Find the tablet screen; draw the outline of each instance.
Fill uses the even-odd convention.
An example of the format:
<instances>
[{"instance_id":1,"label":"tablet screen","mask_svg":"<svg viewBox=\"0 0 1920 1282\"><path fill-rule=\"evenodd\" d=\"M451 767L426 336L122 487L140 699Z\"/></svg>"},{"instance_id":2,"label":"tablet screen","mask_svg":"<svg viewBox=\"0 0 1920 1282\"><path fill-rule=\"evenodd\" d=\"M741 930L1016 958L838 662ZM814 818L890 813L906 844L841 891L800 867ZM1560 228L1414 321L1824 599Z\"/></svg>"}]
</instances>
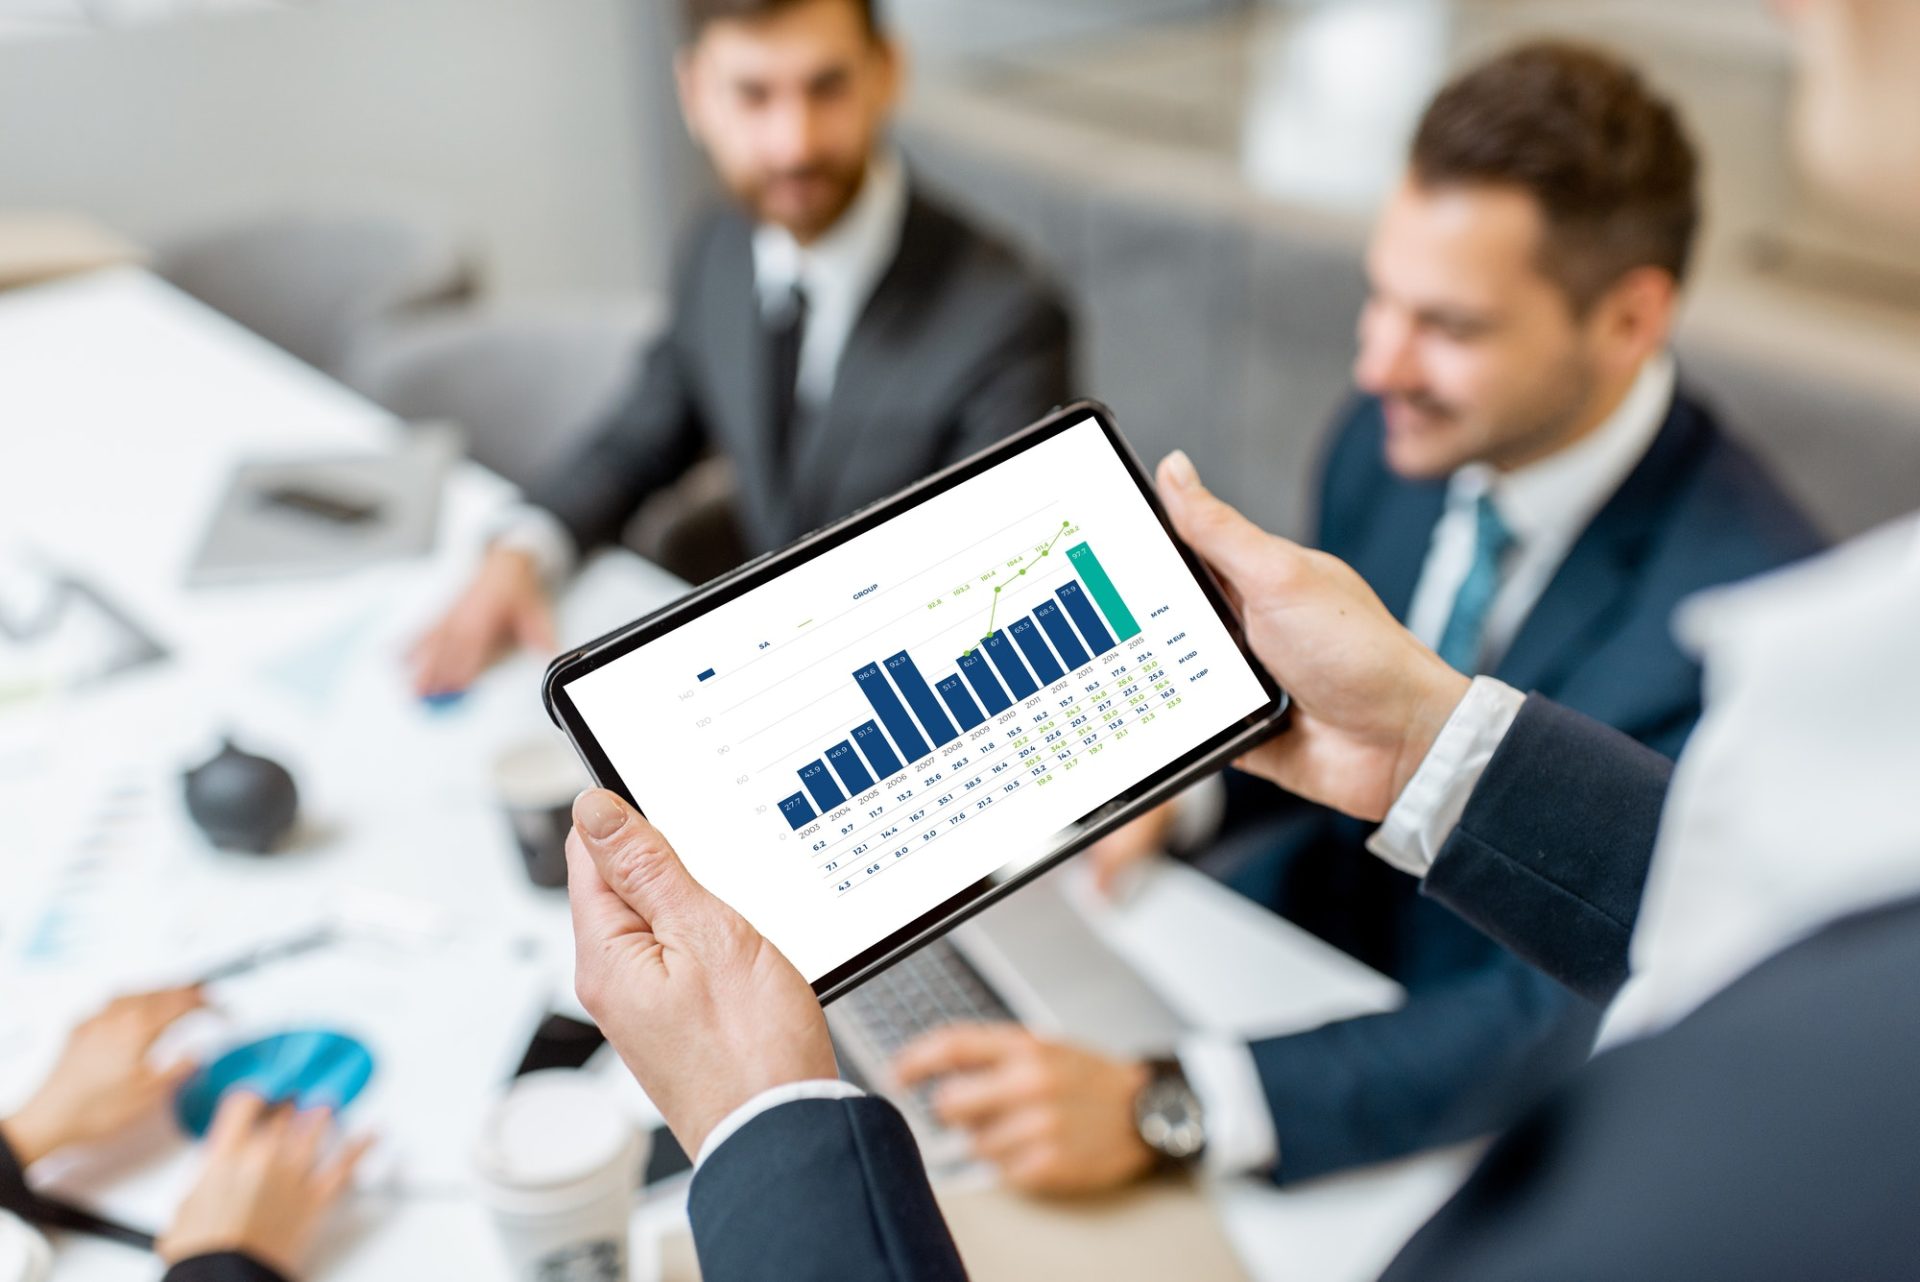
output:
<instances>
[{"instance_id":1,"label":"tablet screen","mask_svg":"<svg viewBox=\"0 0 1920 1282\"><path fill-rule=\"evenodd\" d=\"M814 983L974 886L1005 880L1057 850L1076 822L1274 702L1098 421L1088 416L565 683L564 690L620 778L701 882L741 912Z\"/></svg>"}]
</instances>

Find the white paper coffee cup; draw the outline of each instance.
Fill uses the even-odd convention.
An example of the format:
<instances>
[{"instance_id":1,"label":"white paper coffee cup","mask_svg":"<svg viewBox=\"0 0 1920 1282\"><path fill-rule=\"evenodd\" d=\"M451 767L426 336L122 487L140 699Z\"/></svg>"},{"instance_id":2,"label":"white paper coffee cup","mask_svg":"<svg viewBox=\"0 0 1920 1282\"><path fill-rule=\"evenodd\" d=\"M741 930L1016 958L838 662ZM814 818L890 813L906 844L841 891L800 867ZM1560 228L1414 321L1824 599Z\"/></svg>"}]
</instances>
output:
<instances>
[{"instance_id":1,"label":"white paper coffee cup","mask_svg":"<svg viewBox=\"0 0 1920 1282\"><path fill-rule=\"evenodd\" d=\"M8 1212L0 1211L0 1282L47 1282L51 1275L52 1257L49 1244L35 1229Z\"/></svg>"},{"instance_id":2,"label":"white paper coffee cup","mask_svg":"<svg viewBox=\"0 0 1920 1282\"><path fill-rule=\"evenodd\" d=\"M486 1203L492 1212L514 1282L629 1282L628 1235L633 1200L647 1140L616 1101L587 1075L566 1068L533 1072L516 1080L487 1119L476 1147L475 1167Z\"/></svg>"},{"instance_id":3,"label":"white paper coffee cup","mask_svg":"<svg viewBox=\"0 0 1920 1282\"><path fill-rule=\"evenodd\" d=\"M537 885L552 888L566 885L565 843L571 828L571 808L576 795L592 783L576 756L558 736L550 734L514 744L494 757L491 773L494 791L511 825L530 879Z\"/></svg>"}]
</instances>

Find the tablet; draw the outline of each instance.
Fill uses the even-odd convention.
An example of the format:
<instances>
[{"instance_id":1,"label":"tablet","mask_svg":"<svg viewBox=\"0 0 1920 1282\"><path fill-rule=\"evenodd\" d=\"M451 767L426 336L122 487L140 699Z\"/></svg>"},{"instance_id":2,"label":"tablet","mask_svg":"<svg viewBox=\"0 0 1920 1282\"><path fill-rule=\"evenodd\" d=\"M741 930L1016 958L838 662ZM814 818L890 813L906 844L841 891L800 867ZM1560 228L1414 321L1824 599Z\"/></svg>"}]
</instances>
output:
<instances>
[{"instance_id":1,"label":"tablet","mask_svg":"<svg viewBox=\"0 0 1920 1282\"><path fill-rule=\"evenodd\" d=\"M1059 411L989 449L553 662L543 683L547 707L600 783L634 802L670 840L692 874L775 943L827 1001L1273 733L1284 718L1287 697L1251 656L1233 613L1208 571L1175 537L1146 474L1101 406L1085 401Z\"/></svg>"}]
</instances>

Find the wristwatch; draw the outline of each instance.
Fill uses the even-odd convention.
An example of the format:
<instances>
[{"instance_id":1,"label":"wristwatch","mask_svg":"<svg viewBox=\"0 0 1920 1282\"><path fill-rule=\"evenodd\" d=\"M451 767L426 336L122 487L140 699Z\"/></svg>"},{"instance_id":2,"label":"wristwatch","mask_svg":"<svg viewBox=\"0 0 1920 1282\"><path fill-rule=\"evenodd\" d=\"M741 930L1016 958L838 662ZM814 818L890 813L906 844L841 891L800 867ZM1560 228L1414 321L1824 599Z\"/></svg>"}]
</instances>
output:
<instances>
[{"instance_id":1,"label":"wristwatch","mask_svg":"<svg viewBox=\"0 0 1920 1282\"><path fill-rule=\"evenodd\" d=\"M1148 1061L1149 1079L1136 1096L1134 1104L1135 1124L1141 1140L1165 1161L1187 1167L1198 1162L1204 1152L1207 1140L1203 1107L1176 1059L1161 1059Z\"/></svg>"}]
</instances>

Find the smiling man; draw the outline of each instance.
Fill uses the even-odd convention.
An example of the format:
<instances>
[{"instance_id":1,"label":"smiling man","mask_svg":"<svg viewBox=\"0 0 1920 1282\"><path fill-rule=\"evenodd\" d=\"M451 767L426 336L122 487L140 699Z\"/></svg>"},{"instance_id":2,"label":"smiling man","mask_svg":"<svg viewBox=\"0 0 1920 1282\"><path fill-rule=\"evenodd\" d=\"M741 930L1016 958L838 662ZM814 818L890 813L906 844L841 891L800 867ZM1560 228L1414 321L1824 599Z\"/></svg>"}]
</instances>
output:
<instances>
[{"instance_id":1,"label":"smiling man","mask_svg":"<svg viewBox=\"0 0 1920 1282\"><path fill-rule=\"evenodd\" d=\"M1353 564L1398 618L1454 668L1548 695L1672 756L1701 714L1700 671L1669 634L1674 607L1692 592L1771 569L1817 548L1814 532L1752 457L1679 385L1668 345L1698 221L1697 160L1676 113L1631 68L1596 49L1542 42L1518 48L1468 71L1437 94L1418 127L1404 177L1379 217L1366 258L1371 291L1358 325L1357 398L1335 433L1321 486L1319 546ZM1251 1044L1198 1036L1159 1064L1119 1062L1009 1027L944 1029L905 1051L898 1067L909 1083L936 1077L935 1109L970 1131L1015 1182L1050 1192L1110 1186L1156 1164L1147 1101L1174 1099L1204 1122L1204 1165L1294 1182L1492 1130L1585 1059L1599 1012L1420 893L1416 879L1365 855L1371 826L1230 776L1221 832L1203 840L1197 816L1222 805L1194 797L1108 839L1094 856L1109 872L1158 848L1174 832L1240 890L1404 985L1403 1008Z\"/></svg>"},{"instance_id":2,"label":"smiling man","mask_svg":"<svg viewBox=\"0 0 1920 1282\"><path fill-rule=\"evenodd\" d=\"M425 696L462 690L509 644L553 645L549 593L584 552L616 540L641 503L715 450L732 459L737 485L733 532L739 556L768 551L977 450L1068 400L1069 321L1057 295L1009 253L920 192L885 136L904 81L903 53L880 26L874 0L686 0L687 41L676 62L682 112L731 199L698 224L682 249L669 330L647 353L632 391L579 453L530 493L530 504L492 543L473 583L413 653L416 689Z\"/></svg>"}]
</instances>

